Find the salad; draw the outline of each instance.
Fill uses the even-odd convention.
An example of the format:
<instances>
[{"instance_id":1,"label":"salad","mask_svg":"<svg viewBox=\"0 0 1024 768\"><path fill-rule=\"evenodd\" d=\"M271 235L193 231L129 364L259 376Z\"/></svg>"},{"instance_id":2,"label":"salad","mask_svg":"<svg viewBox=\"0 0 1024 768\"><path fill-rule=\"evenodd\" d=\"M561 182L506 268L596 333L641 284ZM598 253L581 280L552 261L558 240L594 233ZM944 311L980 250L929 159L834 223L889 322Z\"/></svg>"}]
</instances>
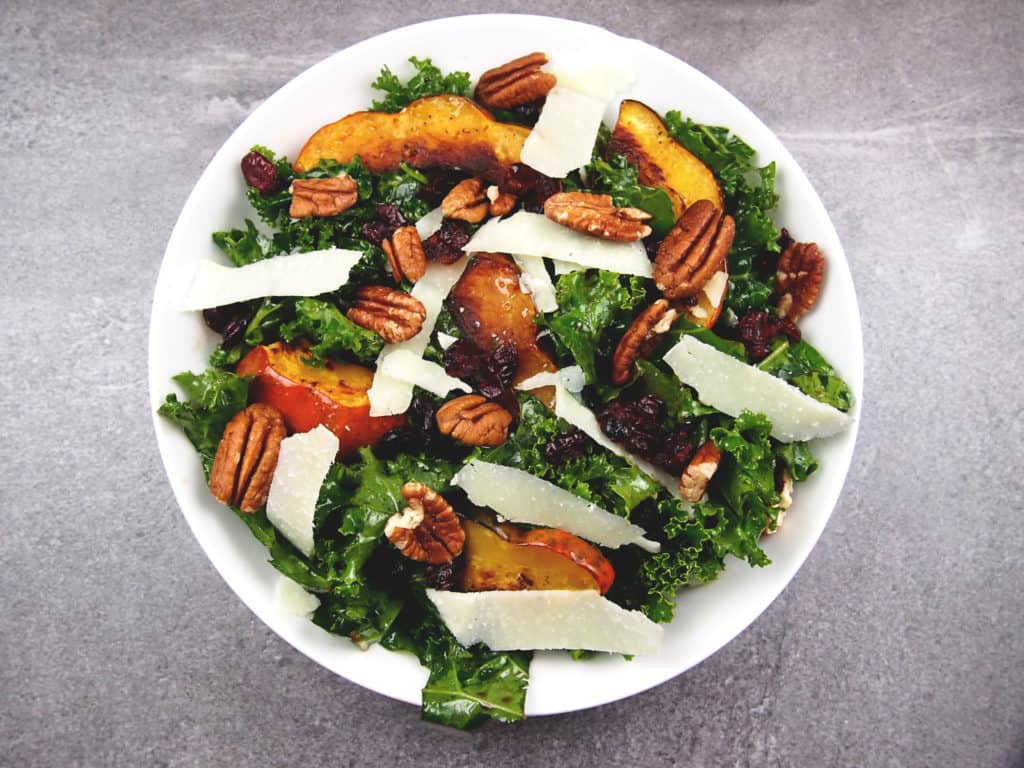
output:
<instances>
[{"instance_id":1,"label":"salad","mask_svg":"<svg viewBox=\"0 0 1024 768\"><path fill-rule=\"evenodd\" d=\"M184 303L221 337L203 373L181 372L159 412L181 427L199 455L212 494L248 526L280 573L281 605L358 644L414 653L430 673L421 704L424 718L462 728L523 718L531 650L562 649L584 664L594 653L655 654L680 590L713 581L731 556L767 567L761 537L778 531L798 485L817 469L810 442L846 428L854 398L847 384L801 334L798 322L817 302L828 260L818 247L775 227L774 164L756 166L754 150L728 130L617 98L629 76L551 71L545 54L534 53L487 71L474 82L466 72L443 73L428 59L410 58L415 74L405 82L385 67L372 85L383 95L367 109L316 130L293 161L259 145L239 160L254 219L211 236L232 266L202 263ZM613 127L600 121L609 102L620 107Z\"/></svg>"}]
</instances>

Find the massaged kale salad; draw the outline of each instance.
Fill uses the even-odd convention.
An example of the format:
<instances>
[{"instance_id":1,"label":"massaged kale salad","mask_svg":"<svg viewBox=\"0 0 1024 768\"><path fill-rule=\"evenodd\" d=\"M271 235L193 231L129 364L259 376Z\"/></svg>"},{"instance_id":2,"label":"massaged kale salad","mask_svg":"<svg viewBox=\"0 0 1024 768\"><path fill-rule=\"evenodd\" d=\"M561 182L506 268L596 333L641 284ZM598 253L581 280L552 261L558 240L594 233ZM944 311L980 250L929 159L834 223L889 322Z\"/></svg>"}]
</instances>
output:
<instances>
[{"instance_id":1,"label":"massaged kale salad","mask_svg":"<svg viewBox=\"0 0 1024 768\"><path fill-rule=\"evenodd\" d=\"M616 126L600 125L588 160L559 175L557 153L530 129L539 121L557 135L560 110L580 112L598 96L560 87L543 54L532 54L484 73L476 84L466 72L443 73L427 59L410 58L415 74L404 82L385 67L372 86L383 94L369 109L319 130L293 162L260 145L240 160L253 218L212 238L239 275L254 275L269 259L297 259L281 281L310 268L301 258L349 258L348 272L320 295L281 296L271 288L219 306L198 305L208 326L221 336L205 371L173 377L185 397L169 394L160 409L194 444L214 496L230 507L268 549L271 565L308 593L312 622L357 644L413 653L431 673L422 698L423 718L461 728L523 718L532 647L563 647L582 663L595 652L641 653L674 614L677 592L715 580L730 554L756 567L770 564L758 542L779 527L797 485L818 468L807 439L842 429L854 401L850 389L800 332L797 322L817 301L826 255L775 227L775 165L755 166L753 149L725 128L697 124L676 110L660 115L637 101L622 101ZM495 630L488 609L540 616L533 628ZM785 411L787 398L807 401L822 412L809 426ZM479 613L471 628L450 607L460 599ZM537 499L548 499L564 516L544 519ZM575 621L576 597L586 597L590 619ZM588 626L594 615L609 616L609 626ZM297 479L313 473L312 494ZM563 619L540 626L549 609ZM768 400L741 400L761 388Z\"/></svg>"}]
</instances>

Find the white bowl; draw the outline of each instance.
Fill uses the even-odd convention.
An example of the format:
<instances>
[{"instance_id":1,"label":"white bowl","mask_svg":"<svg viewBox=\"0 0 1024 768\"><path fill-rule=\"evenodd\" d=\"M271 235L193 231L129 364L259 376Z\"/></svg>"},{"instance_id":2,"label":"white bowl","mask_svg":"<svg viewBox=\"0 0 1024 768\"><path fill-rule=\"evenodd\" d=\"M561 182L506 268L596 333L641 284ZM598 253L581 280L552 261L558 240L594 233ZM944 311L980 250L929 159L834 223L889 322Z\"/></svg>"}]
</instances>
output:
<instances>
[{"instance_id":1,"label":"white bowl","mask_svg":"<svg viewBox=\"0 0 1024 768\"><path fill-rule=\"evenodd\" d=\"M398 29L362 42L323 60L288 83L253 112L221 147L190 194L169 241L156 286L150 329L149 380L153 411L173 388L170 376L185 369L201 371L217 339L203 324L199 315L177 310L199 261L224 259L209 237L213 231L238 227L245 217L255 218L245 199L238 163L251 145L259 143L294 158L308 136L321 125L366 107L376 95L369 86L383 64L404 75L408 56L431 57L443 70L467 70L475 77L488 68L533 50L547 51L554 65L579 63L581 52L593 51L607 61L630 61L638 77L625 96L641 100L661 112L676 108L700 122L725 125L758 150L760 164L774 159L778 168L777 186L782 202L775 216L799 240L816 240L828 257L827 278L817 307L802 323L805 337L825 354L861 400L863 372L861 327L853 283L838 236L810 182L779 140L751 111L715 82L667 53L639 41L622 38L594 26L561 19L513 15L478 15L437 20ZM762 540L773 565L756 569L734 559L716 583L681 593L677 618L668 627L660 654L627 662L613 656L575 663L565 653L537 653L532 664L526 710L532 716L579 710L630 696L677 676L719 649L757 618L790 581L818 539L837 500L852 457L857 421L845 433L812 446L822 468L797 490L793 506L780 533ZM268 564L266 551L239 520L210 497L193 448L175 426L154 415L158 443L174 493L201 547L228 584L256 615L297 650L354 683L416 705L428 674L411 655L388 652L376 646L363 653L345 638L329 634L308 621L282 613L272 597L278 573ZM605 118L614 122L617 100Z\"/></svg>"}]
</instances>

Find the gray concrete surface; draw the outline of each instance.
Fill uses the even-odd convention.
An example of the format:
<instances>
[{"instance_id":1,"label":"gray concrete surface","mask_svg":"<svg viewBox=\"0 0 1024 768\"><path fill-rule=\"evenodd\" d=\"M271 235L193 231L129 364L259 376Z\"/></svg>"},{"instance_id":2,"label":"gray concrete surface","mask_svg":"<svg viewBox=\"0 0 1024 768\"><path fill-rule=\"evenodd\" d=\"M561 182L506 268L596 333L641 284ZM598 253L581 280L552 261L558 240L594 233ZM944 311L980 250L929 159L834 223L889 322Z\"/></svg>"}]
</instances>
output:
<instances>
[{"instance_id":1,"label":"gray concrete surface","mask_svg":"<svg viewBox=\"0 0 1024 768\"><path fill-rule=\"evenodd\" d=\"M229 3L3 2L0 6L0 261L5 289L0 314L6 368L0 380L0 766L441 765L1024 766L1024 547L1021 372L1024 104L1024 9L1019 2L592 2L422 2L400 9L381 2ZM862 305L867 351L867 398L857 455L844 495L820 544L789 589L746 633L698 668L646 694L587 712L461 734L421 723L415 709L359 689L300 657L254 618L219 579L184 525L164 476L149 423L145 362L148 304L164 246L180 207L212 153L253 106L303 69L343 46L403 23L465 12L504 10L569 15L647 40L703 69L754 109L784 140L815 183L845 243Z\"/></svg>"}]
</instances>

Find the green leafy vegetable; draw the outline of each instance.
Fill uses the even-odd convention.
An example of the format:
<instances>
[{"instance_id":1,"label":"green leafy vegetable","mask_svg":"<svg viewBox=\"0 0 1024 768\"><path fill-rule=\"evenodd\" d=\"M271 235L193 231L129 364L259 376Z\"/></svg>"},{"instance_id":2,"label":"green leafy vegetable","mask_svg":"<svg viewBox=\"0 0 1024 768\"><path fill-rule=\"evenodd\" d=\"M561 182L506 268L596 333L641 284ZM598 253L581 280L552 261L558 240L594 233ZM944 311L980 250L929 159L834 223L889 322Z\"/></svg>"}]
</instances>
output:
<instances>
[{"instance_id":1,"label":"green leafy vegetable","mask_svg":"<svg viewBox=\"0 0 1024 768\"><path fill-rule=\"evenodd\" d=\"M639 309L647 304L647 293L644 280L638 277L628 276L602 270L580 270L560 276L556 286L558 309L544 321L558 343L584 371L588 383L594 384L599 381L599 369L607 366L615 346Z\"/></svg>"},{"instance_id":2,"label":"green leafy vegetable","mask_svg":"<svg viewBox=\"0 0 1024 768\"><path fill-rule=\"evenodd\" d=\"M697 398L693 389L680 383L673 373L648 360L638 359L636 365L640 378L640 384L645 394L655 395L664 403L670 419L677 424L697 416L715 413L714 409L701 403Z\"/></svg>"},{"instance_id":3,"label":"green leafy vegetable","mask_svg":"<svg viewBox=\"0 0 1024 768\"><path fill-rule=\"evenodd\" d=\"M711 431L711 438L722 452L722 459L713 479L716 488L720 490L730 509L725 527L716 540L716 548L748 560L753 565L765 566L770 562L759 546L759 540L765 525L777 519L779 498L775 486L775 457L770 439L771 423L765 416L744 411L730 425L718 427Z\"/></svg>"},{"instance_id":4,"label":"green leafy vegetable","mask_svg":"<svg viewBox=\"0 0 1024 768\"><path fill-rule=\"evenodd\" d=\"M472 94L472 84L468 73L459 70L445 75L429 58L420 59L414 56L408 59L415 69L415 73L405 83L385 65L372 84L372 88L385 92L384 98L372 102L370 109L376 111L397 112L414 100L428 96L447 94L453 94L469 98Z\"/></svg>"},{"instance_id":5,"label":"green leafy vegetable","mask_svg":"<svg viewBox=\"0 0 1024 768\"><path fill-rule=\"evenodd\" d=\"M669 196L661 189L640 184L638 178L639 171L623 154L616 154L607 160L595 156L587 167L587 177L588 183L593 191L612 195L615 206L624 207L635 207L650 213L652 217L647 223L651 226L655 237L661 238L670 230L675 222L675 216Z\"/></svg>"},{"instance_id":6,"label":"green leafy vegetable","mask_svg":"<svg viewBox=\"0 0 1024 768\"><path fill-rule=\"evenodd\" d=\"M796 482L800 482L804 480L818 468L818 464L806 442L793 442L795 443L779 444L776 449L777 460L787 469L792 479Z\"/></svg>"},{"instance_id":7,"label":"green leafy vegetable","mask_svg":"<svg viewBox=\"0 0 1024 768\"><path fill-rule=\"evenodd\" d=\"M758 367L789 382L811 397L845 412L849 411L853 404L853 395L847 384L840 378L835 370L816 349L805 341L793 343L783 341L777 343L773 350L759 363Z\"/></svg>"},{"instance_id":8,"label":"green leafy vegetable","mask_svg":"<svg viewBox=\"0 0 1024 768\"><path fill-rule=\"evenodd\" d=\"M544 457L544 447L554 437L572 430L570 425L556 416L532 396L523 395L520 400L520 423L515 432L500 446L480 450L477 455L483 460L520 469L553 483L580 497L596 503L604 509L626 517L645 500L657 497L661 489L659 485L628 463L594 444L585 455L559 466L554 466Z\"/></svg>"},{"instance_id":9,"label":"green leafy vegetable","mask_svg":"<svg viewBox=\"0 0 1024 768\"><path fill-rule=\"evenodd\" d=\"M314 362L322 364L324 358L343 359L348 356L366 364L374 362L383 346L383 340L380 335L355 324L344 315L338 307L318 299L300 298L294 301L294 319L281 325L279 331L282 339L289 342L301 337L316 341L309 349Z\"/></svg>"},{"instance_id":10,"label":"green leafy vegetable","mask_svg":"<svg viewBox=\"0 0 1024 768\"><path fill-rule=\"evenodd\" d=\"M214 233L212 237L215 243L227 256L235 266L243 266L263 259L273 255L273 244L270 239L260 233L253 222L248 217L245 221L246 231L235 229L228 231Z\"/></svg>"},{"instance_id":11,"label":"green leafy vegetable","mask_svg":"<svg viewBox=\"0 0 1024 768\"><path fill-rule=\"evenodd\" d=\"M168 394L158 413L180 426L199 454L207 477L222 434L229 420L246 405L248 394L248 380L224 371L209 369L198 375L187 371L172 377L183 389L188 399L181 403L175 394Z\"/></svg>"},{"instance_id":12,"label":"green leafy vegetable","mask_svg":"<svg viewBox=\"0 0 1024 768\"><path fill-rule=\"evenodd\" d=\"M739 316L749 309L764 309L771 298L774 282L774 273L779 251L779 233L770 215L779 200L774 188L775 172L774 162L760 168L754 164L754 150L724 127L701 125L673 110L665 114L665 123L671 135L712 169L721 186L725 199L725 209L736 221L736 234L729 256L729 288L725 306Z\"/></svg>"}]
</instances>

